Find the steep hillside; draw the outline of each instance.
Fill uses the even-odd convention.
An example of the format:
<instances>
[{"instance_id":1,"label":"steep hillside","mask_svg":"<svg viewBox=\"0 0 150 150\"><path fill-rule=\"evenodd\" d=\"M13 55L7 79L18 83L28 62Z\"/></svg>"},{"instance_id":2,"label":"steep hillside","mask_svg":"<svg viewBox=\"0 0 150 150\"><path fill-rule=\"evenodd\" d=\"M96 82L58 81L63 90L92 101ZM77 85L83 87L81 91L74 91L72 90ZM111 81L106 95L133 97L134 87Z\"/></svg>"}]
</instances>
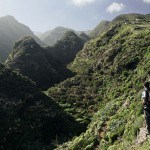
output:
<instances>
[{"instance_id":1,"label":"steep hillside","mask_svg":"<svg viewBox=\"0 0 150 150\"><path fill-rule=\"evenodd\" d=\"M50 46L51 46L55 45L57 41L61 39L65 34L67 31L73 31L73 30L68 28L62 27L56 27L55 29L48 31L39 36L40 39L44 42Z\"/></svg>"},{"instance_id":2,"label":"steep hillside","mask_svg":"<svg viewBox=\"0 0 150 150\"><path fill-rule=\"evenodd\" d=\"M77 53L83 48L84 44L87 40L87 37L85 37L86 35L84 34L84 37L82 33L80 37L73 32L71 31L67 31L69 32L66 32L62 39L61 39L58 41L57 42L54 46L50 47L47 48L47 51L54 57L62 63L65 64L67 64L73 61Z\"/></svg>"},{"instance_id":3,"label":"steep hillside","mask_svg":"<svg viewBox=\"0 0 150 150\"><path fill-rule=\"evenodd\" d=\"M81 149L88 150L96 149L109 150L124 149L132 148L140 127L142 127L144 119L142 115L141 99L142 81L150 78L150 15L123 15L124 19L117 19L112 21L108 29L101 35L95 39L85 44L83 50L78 53L75 60L70 67L71 71L78 72L76 76L63 82L55 87L49 89L46 93L53 99L58 102L65 110L67 112L81 122L88 123L91 118L91 121L86 132L80 136L58 148L59 149L69 150L67 149L77 150Z\"/></svg>"},{"instance_id":4,"label":"steep hillside","mask_svg":"<svg viewBox=\"0 0 150 150\"><path fill-rule=\"evenodd\" d=\"M11 52L14 45L17 40L27 35L32 36L39 44L44 45L44 43L40 41L40 39L34 35L32 31L31 32L30 28L18 22L14 17L10 16L4 16L6 17L1 17L0 20L0 62L6 61L5 60L8 56L10 52Z\"/></svg>"},{"instance_id":5,"label":"steep hillside","mask_svg":"<svg viewBox=\"0 0 150 150\"><path fill-rule=\"evenodd\" d=\"M88 34L90 38L95 38L99 35L104 31L106 30L110 22L105 20L103 21L101 21L92 31Z\"/></svg>"},{"instance_id":6,"label":"steep hillside","mask_svg":"<svg viewBox=\"0 0 150 150\"><path fill-rule=\"evenodd\" d=\"M83 130L82 126L71 117L65 113L63 111L61 107L44 94L38 90L34 83L27 78L15 73L10 70L5 68L4 66L0 64L0 149L3 150L40 150L42 149L47 150L53 149L56 143L64 141L69 138L70 138L74 135L78 134ZM81 129L79 132L79 128Z\"/></svg>"},{"instance_id":7,"label":"steep hillside","mask_svg":"<svg viewBox=\"0 0 150 150\"><path fill-rule=\"evenodd\" d=\"M6 67L7 67L20 73L25 76L26 76L33 81L36 82L39 87L44 88L50 87L50 86L63 80L73 74L68 70L65 68L66 67L59 62L61 61L59 61L49 54L46 49L42 48L41 46L37 44L33 38L29 36L27 36L19 40L15 43L14 49L7 59L5 63Z\"/></svg>"}]
</instances>

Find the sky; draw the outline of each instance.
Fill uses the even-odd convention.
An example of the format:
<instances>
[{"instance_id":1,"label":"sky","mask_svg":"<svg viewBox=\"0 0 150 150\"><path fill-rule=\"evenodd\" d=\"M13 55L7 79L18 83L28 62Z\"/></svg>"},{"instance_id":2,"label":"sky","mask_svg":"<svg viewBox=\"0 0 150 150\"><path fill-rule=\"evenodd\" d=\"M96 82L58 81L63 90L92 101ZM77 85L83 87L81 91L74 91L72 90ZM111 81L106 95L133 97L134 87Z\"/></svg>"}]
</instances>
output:
<instances>
[{"instance_id":1,"label":"sky","mask_svg":"<svg viewBox=\"0 0 150 150\"><path fill-rule=\"evenodd\" d=\"M20 22L30 27L32 31L44 32L48 30L52 29L58 26L61 26L71 28L80 31L84 31L93 29L100 21L105 20L111 20L115 17L121 14L132 13L150 14L150 0L0 0L0 17L7 15L9 15L13 16Z\"/></svg>"}]
</instances>

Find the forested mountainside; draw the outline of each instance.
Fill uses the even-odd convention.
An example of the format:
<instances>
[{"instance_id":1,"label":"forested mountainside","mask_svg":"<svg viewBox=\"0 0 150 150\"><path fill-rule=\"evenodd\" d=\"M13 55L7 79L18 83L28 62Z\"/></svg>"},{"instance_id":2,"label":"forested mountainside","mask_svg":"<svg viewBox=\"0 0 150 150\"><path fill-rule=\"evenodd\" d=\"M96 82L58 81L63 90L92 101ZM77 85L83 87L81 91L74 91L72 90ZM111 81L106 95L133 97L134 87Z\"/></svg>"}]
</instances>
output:
<instances>
[{"instance_id":1,"label":"forested mountainside","mask_svg":"<svg viewBox=\"0 0 150 150\"><path fill-rule=\"evenodd\" d=\"M21 39L16 42L14 48L12 52L7 59L5 63L6 67L7 67L20 73L25 76L26 76L33 81L41 88L46 88L52 86L52 85L61 81L73 75L73 73L66 68L58 58L58 60L51 55L49 53L46 49L42 47L38 44L36 42L32 37L28 36L25 37Z\"/></svg>"},{"instance_id":2,"label":"forested mountainside","mask_svg":"<svg viewBox=\"0 0 150 150\"><path fill-rule=\"evenodd\" d=\"M40 150L42 149L47 150L54 149L57 140L65 141L75 135L77 135L83 130L83 126L77 122L72 117L65 113L62 108L51 99L41 92L32 81L27 78L15 73L10 70L5 68L4 65L0 65L0 149L3 150L35 150L33 149Z\"/></svg>"},{"instance_id":3,"label":"forested mountainside","mask_svg":"<svg viewBox=\"0 0 150 150\"><path fill-rule=\"evenodd\" d=\"M74 75L74 73L70 71L70 70L66 68L66 65L72 61L73 61L77 53L78 52L82 49L84 44L86 40L79 37L73 32L69 31L65 35L62 39L57 42L53 47L42 47L38 44L36 42L32 37L28 36L25 37L17 41L12 52L9 56L5 62L6 67L7 67L20 73L25 76L26 76L33 81L37 83L38 87L42 88L43 89L47 88Z\"/></svg>"},{"instance_id":4,"label":"forested mountainside","mask_svg":"<svg viewBox=\"0 0 150 150\"><path fill-rule=\"evenodd\" d=\"M33 33L30 29L30 28L20 23L12 16L4 16L6 17L1 17L0 20L0 62L4 62L8 56L10 52L11 52L14 45L16 41L23 37L27 35L30 36L32 36L40 45L44 45L44 43L40 41L40 39L33 34Z\"/></svg>"},{"instance_id":5,"label":"forested mountainside","mask_svg":"<svg viewBox=\"0 0 150 150\"><path fill-rule=\"evenodd\" d=\"M85 31L86 32L82 31L76 31L72 29L67 28L59 26L55 28L52 30L50 30L42 34L38 34L40 35L38 37L45 43L50 46L58 45L57 44L59 40L61 40L66 36L67 32L73 32L84 40L85 40L85 42L90 39L88 35L85 33L88 33L88 30L87 32Z\"/></svg>"},{"instance_id":6,"label":"forested mountainside","mask_svg":"<svg viewBox=\"0 0 150 150\"><path fill-rule=\"evenodd\" d=\"M140 146L135 144L136 137L140 129L143 125L144 120L141 103L141 98L142 82L150 78L150 15L131 14L127 15L121 15L114 19L109 25L108 29L96 38L86 43L82 51L78 53L70 68L72 71L77 73L77 75L51 88L46 92L48 96L59 103L64 109L68 113L81 122L87 124L91 121L86 132L75 138L71 141L57 148L57 149L76 150L84 149L85 150L99 149L106 150L115 150L119 148L123 150L126 149L132 149ZM143 144L143 148L149 148L148 141Z\"/></svg>"}]
</instances>

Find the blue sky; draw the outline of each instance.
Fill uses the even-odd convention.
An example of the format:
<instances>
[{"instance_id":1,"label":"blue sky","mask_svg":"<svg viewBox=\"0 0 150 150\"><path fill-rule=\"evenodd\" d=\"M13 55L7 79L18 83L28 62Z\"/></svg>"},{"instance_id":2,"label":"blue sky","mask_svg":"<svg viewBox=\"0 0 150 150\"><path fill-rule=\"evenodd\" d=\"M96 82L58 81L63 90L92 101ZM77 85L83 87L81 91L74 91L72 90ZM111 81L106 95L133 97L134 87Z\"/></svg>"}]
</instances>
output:
<instances>
[{"instance_id":1,"label":"blue sky","mask_svg":"<svg viewBox=\"0 0 150 150\"><path fill-rule=\"evenodd\" d=\"M0 16L11 15L15 17L18 21L30 27L32 30L37 31L43 32L54 28L58 26L62 26L70 28L77 30L87 30L92 29L102 20L111 20L116 16L120 14L127 13L136 13L149 14L150 12L150 0L0 0Z\"/></svg>"}]
</instances>

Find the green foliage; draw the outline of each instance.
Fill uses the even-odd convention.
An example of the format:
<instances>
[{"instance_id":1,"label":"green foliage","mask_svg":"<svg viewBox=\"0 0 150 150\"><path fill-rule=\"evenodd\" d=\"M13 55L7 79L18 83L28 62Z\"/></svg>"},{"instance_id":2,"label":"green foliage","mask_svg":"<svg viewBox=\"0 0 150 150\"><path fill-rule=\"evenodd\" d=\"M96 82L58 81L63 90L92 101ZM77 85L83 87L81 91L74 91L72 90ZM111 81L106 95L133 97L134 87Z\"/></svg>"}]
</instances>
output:
<instances>
[{"instance_id":1,"label":"green foliage","mask_svg":"<svg viewBox=\"0 0 150 150\"><path fill-rule=\"evenodd\" d=\"M115 19L111 22L108 29L101 35L95 39L85 44L83 50L78 53L74 61L69 67L71 70L77 73L75 77L68 79L60 84L48 90L47 93L50 97L54 99L69 113L77 119L80 118L79 120L86 123L85 116L88 116L91 121L87 128L87 131L78 137L67 143L57 148L58 149L71 149L75 150L80 149L93 149L95 148L104 150L107 149L116 149L114 148L126 149L132 145L140 128L143 124L142 110L141 105L141 96L142 81L148 79L150 74L150 34L149 18L148 15L130 15ZM92 119L93 113L94 117Z\"/></svg>"},{"instance_id":2,"label":"green foliage","mask_svg":"<svg viewBox=\"0 0 150 150\"><path fill-rule=\"evenodd\" d=\"M0 144L1 150L26 150L45 149L49 149L49 146L52 150L55 146L51 141L57 139L60 143L75 135L77 135L83 131L83 125L75 121L74 118L65 113L60 106L51 99L41 92L39 90L34 83L27 78L15 73L10 70L6 69L3 65L0 64L0 121Z\"/></svg>"}]
</instances>

